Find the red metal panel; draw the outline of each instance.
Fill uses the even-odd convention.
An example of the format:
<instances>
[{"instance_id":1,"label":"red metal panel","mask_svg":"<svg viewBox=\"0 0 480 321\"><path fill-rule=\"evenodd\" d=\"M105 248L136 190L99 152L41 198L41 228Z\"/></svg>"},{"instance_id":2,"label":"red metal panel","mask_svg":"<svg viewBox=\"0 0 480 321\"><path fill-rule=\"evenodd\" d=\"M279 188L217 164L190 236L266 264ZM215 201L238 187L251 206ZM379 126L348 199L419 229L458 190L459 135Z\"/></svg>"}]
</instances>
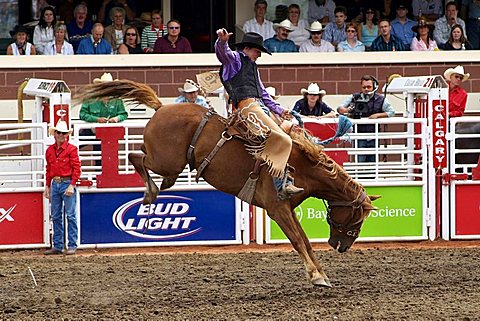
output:
<instances>
[{"instance_id":1,"label":"red metal panel","mask_svg":"<svg viewBox=\"0 0 480 321\"><path fill-rule=\"evenodd\" d=\"M480 194L480 184L476 185L455 185L455 231L456 235L480 235L480 198L478 197Z\"/></svg>"},{"instance_id":2,"label":"red metal panel","mask_svg":"<svg viewBox=\"0 0 480 321\"><path fill-rule=\"evenodd\" d=\"M43 213L43 196L41 192L26 192L24 193L4 193L0 194L0 245L15 244L39 244L44 243L43 236L43 226L44 222Z\"/></svg>"}]
</instances>

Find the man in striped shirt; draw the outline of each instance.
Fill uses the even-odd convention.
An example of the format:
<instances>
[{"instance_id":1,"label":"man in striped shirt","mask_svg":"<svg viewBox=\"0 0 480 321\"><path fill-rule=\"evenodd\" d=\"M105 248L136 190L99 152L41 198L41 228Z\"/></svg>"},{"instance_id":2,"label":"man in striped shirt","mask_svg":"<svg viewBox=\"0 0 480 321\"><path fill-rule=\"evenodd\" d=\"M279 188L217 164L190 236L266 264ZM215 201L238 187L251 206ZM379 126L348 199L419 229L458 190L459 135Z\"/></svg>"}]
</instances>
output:
<instances>
[{"instance_id":1,"label":"man in striped shirt","mask_svg":"<svg viewBox=\"0 0 480 321\"><path fill-rule=\"evenodd\" d=\"M167 26L163 24L162 11L160 10L153 10L151 13L151 25L146 26L143 30L141 38L141 47L145 53L153 53L154 46L157 39L166 35L167 35Z\"/></svg>"}]
</instances>

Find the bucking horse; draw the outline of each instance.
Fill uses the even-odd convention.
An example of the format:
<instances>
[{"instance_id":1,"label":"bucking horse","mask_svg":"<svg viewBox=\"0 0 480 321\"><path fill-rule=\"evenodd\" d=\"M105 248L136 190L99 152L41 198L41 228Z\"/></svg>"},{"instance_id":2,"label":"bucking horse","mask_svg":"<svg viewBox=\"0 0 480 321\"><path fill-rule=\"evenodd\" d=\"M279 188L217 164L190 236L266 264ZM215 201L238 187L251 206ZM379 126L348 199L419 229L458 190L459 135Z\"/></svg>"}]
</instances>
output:
<instances>
[{"instance_id":1,"label":"bucking horse","mask_svg":"<svg viewBox=\"0 0 480 321\"><path fill-rule=\"evenodd\" d=\"M379 196L368 196L362 186L356 182L318 146L311 142L301 130L292 131L293 146L289 162L296 170L290 174L294 177L296 186L304 188L304 192L289 199L279 199L271 177L264 165L254 172L256 161L248 151L243 140L228 134L226 119L208 109L195 104L184 103L180 104L163 105L152 88L147 85L127 80L114 81L88 85L82 88L77 95L78 100L118 97L131 102L148 106L157 110L144 128L144 142L141 149L143 153L131 153L128 158L146 184L144 200L145 205L156 200L159 189L149 174L149 170L162 176L161 190L171 188L188 163L199 172L200 166L203 179L218 190L238 196L249 180L255 180L256 184L249 203L265 209L270 218L276 222L290 241L304 263L309 281L316 286L331 287L331 284L312 248L311 244L297 218L294 209L306 199L312 197L325 200L328 204L327 221L330 227L330 236L328 242L332 247L340 252L348 251L358 236L364 220L374 208L371 203ZM215 149L214 157L209 157Z\"/></svg>"}]
</instances>

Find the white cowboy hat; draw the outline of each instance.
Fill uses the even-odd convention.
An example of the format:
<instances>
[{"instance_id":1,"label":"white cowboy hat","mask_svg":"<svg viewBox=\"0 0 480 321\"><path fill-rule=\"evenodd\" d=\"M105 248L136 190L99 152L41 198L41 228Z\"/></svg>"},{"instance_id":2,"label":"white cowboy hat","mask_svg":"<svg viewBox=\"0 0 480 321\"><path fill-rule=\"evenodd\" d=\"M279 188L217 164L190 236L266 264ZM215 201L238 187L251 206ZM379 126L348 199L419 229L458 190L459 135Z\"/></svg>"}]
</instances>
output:
<instances>
[{"instance_id":1,"label":"white cowboy hat","mask_svg":"<svg viewBox=\"0 0 480 321\"><path fill-rule=\"evenodd\" d=\"M287 18L279 23L275 23L274 22L273 27L276 31L280 26L288 31L294 31L292 23Z\"/></svg>"},{"instance_id":2,"label":"white cowboy hat","mask_svg":"<svg viewBox=\"0 0 480 321\"><path fill-rule=\"evenodd\" d=\"M275 100L277 100L280 96L281 95L276 95L276 89L273 87L266 87L265 89L268 94Z\"/></svg>"},{"instance_id":3,"label":"white cowboy hat","mask_svg":"<svg viewBox=\"0 0 480 321\"><path fill-rule=\"evenodd\" d=\"M302 88L301 90L301 94L303 95L305 94L318 95L322 96L326 95L326 91L322 89L321 91L317 83L310 83L307 89Z\"/></svg>"},{"instance_id":4,"label":"white cowboy hat","mask_svg":"<svg viewBox=\"0 0 480 321\"><path fill-rule=\"evenodd\" d=\"M181 94L186 93L190 93L198 91L199 89L198 87L191 83L191 80L187 79L183 86L183 88L178 88L178 90Z\"/></svg>"},{"instance_id":5,"label":"white cowboy hat","mask_svg":"<svg viewBox=\"0 0 480 321\"><path fill-rule=\"evenodd\" d=\"M304 28L310 32L315 32L322 31L323 28L321 23L317 21L315 21L309 26L311 27Z\"/></svg>"},{"instance_id":6,"label":"white cowboy hat","mask_svg":"<svg viewBox=\"0 0 480 321\"><path fill-rule=\"evenodd\" d=\"M470 74L469 73L465 73L464 68L463 66L458 65L454 68L450 68L445 71L444 74L445 79L449 80L451 76L451 75L456 74L462 75L463 77L463 78L462 82L467 81L470 76Z\"/></svg>"},{"instance_id":7,"label":"white cowboy hat","mask_svg":"<svg viewBox=\"0 0 480 321\"><path fill-rule=\"evenodd\" d=\"M109 73L105 73L99 78L95 78L93 81L93 83L98 83L114 81L114 80L111 74Z\"/></svg>"},{"instance_id":8,"label":"white cowboy hat","mask_svg":"<svg viewBox=\"0 0 480 321\"><path fill-rule=\"evenodd\" d=\"M52 136L54 132L57 131L64 133L66 133L71 134L72 130L73 129L68 129L67 123L63 120L59 120L55 126L50 128L49 131L49 132Z\"/></svg>"}]
</instances>

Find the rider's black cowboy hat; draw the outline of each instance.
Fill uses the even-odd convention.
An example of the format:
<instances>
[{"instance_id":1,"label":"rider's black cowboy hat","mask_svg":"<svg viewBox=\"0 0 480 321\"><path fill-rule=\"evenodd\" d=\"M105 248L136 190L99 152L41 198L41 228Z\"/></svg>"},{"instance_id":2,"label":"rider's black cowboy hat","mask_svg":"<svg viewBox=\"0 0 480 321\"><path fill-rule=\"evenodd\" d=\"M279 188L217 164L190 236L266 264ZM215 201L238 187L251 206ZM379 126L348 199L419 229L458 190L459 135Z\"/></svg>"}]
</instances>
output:
<instances>
[{"instance_id":1,"label":"rider's black cowboy hat","mask_svg":"<svg viewBox=\"0 0 480 321\"><path fill-rule=\"evenodd\" d=\"M245 33L243 38L241 42L235 44L235 47L242 49L246 47L250 47L255 48L270 55L271 55L271 53L268 49L264 47L263 37L257 33L253 32L249 32Z\"/></svg>"}]
</instances>

